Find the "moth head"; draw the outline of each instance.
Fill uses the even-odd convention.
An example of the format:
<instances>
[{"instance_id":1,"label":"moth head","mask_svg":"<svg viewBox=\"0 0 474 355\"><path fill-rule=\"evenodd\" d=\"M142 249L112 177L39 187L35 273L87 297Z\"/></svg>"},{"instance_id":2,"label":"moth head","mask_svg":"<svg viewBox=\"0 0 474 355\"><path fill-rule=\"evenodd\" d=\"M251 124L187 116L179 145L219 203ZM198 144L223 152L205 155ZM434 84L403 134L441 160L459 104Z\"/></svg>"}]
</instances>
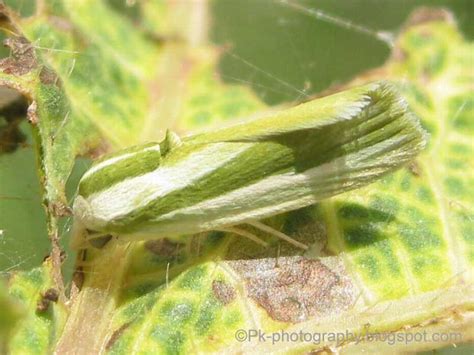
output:
<instances>
[{"instance_id":1,"label":"moth head","mask_svg":"<svg viewBox=\"0 0 474 355\"><path fill-rule=\"evenodd\" d=\"M89 245L100 249L106 245L113 237L111 234L98 231L90 227L97 222L91 212L90 207L86 199L79 195L74 201L73 210L74 221L73 226L73 234L71 242L71 247L73 250L86 249Z\"/></svg>"}]
</instances>

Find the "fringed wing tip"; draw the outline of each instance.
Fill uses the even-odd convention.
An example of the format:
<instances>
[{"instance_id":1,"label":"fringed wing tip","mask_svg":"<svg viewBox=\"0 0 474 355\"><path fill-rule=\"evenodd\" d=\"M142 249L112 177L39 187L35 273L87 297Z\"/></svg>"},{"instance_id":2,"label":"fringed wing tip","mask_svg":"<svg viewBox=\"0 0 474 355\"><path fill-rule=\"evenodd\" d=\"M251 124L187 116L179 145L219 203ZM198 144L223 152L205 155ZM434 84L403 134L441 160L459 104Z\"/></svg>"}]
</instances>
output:
<instances>
[{"instance_id":1,"label":"fringed wing tip","mask_svg":"<svg viewBox=\"0 0 474 355\"><path fill-rule=\"evenodd\" d=\"M426 130L422 127L420 118L412 111L404 97L395 83L385 80L380 80L367 85L368 87L367 95L373 100L386 100L388 107L389 114L393 116L395 120L399 120L402 130L400 131L412 136L413 141L412 145L415 150L415 155L426 147L429 136Z\"/></svg>"}]
</instances>

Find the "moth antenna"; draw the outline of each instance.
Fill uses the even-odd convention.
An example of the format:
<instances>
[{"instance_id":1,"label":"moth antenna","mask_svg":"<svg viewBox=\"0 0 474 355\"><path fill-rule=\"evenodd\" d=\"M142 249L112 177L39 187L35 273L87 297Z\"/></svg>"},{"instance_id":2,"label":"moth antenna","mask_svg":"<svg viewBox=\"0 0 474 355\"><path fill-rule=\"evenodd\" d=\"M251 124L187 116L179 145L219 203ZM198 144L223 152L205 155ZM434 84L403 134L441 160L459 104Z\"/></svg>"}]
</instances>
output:
<instances>
[{"instance_id":1,"label":"moth antenna","mask_svg":"<svg viewBox=\"0 0 474 355\"><path fill-rule=\"evenodd\" d=\"M262 223L257 221L251 221L253 222L248 222L246 223L269 234L277 237L295 246L304 250L308 250L308 246L302 243L301 243L285 234Z\"/></svg>"},{"instance_id":2,"label":"moth antenna","mask_svg":"<svg viewBox=\"0 0 474 355\"><path fill-rule=\"evenodd\" d=\"M265 248L268 247L268 243L267 243L259 238L253 234L245 230L233 227L229 227L227 228L219 229L219 231L233 233L247 238L255 242L256 243L261 245L265 247Z\"/></svg>"}]
</instances>

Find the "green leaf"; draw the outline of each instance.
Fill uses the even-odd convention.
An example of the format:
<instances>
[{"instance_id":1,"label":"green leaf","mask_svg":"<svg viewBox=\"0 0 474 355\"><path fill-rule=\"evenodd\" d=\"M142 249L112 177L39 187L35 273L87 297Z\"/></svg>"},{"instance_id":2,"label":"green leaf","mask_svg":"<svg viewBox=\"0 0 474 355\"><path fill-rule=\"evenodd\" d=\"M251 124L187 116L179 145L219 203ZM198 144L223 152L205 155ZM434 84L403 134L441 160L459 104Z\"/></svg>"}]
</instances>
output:
<instances>
[{"instance_id":1,"label":"green leaf","mask_svg":"<svg viewBox=\"0 0 474 355\"><path fill-rule=\"evenodd\" d=\"M6 348L11 334L19 320L22 314L23 309L21 307L17 302L8 295L7 290L4 284L3 280L0 280L0 350L2 353L6 351Z\"/></svg>"},{"instance_id":2,"label":"green leaf","mask_svg":"<svg viewBox=\"0 0 474 355\"><path fill-rule=\"evenodd\" d=\"M335 239L329 239L331 251L348 251L348 262L356 268L370 296L375 299L396 299L472 281L472 268L474 261L473 219L474 215L474 199L467 189L474 182L473 165L474 144L472 140L474 109L474 100L470 92L474 77L470 69L469 58L474 46L464 41L451 22L439 20L407 29L397 41L392 60L383 69L382 75L398 80L401 89L431 135L428 149L414 162L404 170L400 171L365 189L325 203L321 206L330 220Z\"/></svg>"},{"instance_id":3,"label":"green leaf","mask_svg":"<svg viewBox=\"0 0 474 355\"><path fill-rule=\"evenodd\" d=\"M55 296L59 295L59 291L55 289L55 285L52 278L52 265L51 260L47 259L43 266L30 271L17 273L9 281L9 294L18 303L17 307L21 306L24 311L24 317L16 324L15 331L9 339L8 345L11 353L18 354L50 354L61 333L66 320L67 313L64 304L64 300L58 299ZM7 310L15 310L10 305Z\"/></svg>"},{"instance_id":4,"label":"green leaf","mask_svg":"<svg viewBox=\"0 0 474 355\"><path fill-rule=\"evenodd\" d=\"M310 334L386 332L393 334L405 330L435 332L457 330L464 336L460 341L470 341L474 303L472 284L473 244L473 199L467 188L473 185L472 100L472 44L465 42L444 12L425 12L414 17L435 20L407 26L397 40L392 59L378 70L358 78L351 86L382 78L395 81L432 135L428 148L412 165L372 185L307 208L270 219L264 222L313 247L303 258L290 246L264 236L271 246L268 250L229 234L213 233L125 245L109 243L101 250L89 250L78 262L68 311L64 311L62 299L51 307L55 319L46 324L36 312L38 297L50 287L54 273L51 267L18 275L9 291L23 290L30 311L9 345L13 352L25 351L32 344L27 335L38 335L39 351L98 353L162 352L179 353L214 351L245 352L304 352L329 349L355 351L371 350L372 343L326 339L318 341L288 342L236 341L237 329ZM194 48L186 26L153 25L151 9L145 6L144 28L135 27L101 1L51 1L32 19L15 21L16 31L22 32L30 42L13 42L14 47L25 43L26 52L13 59L13 69L28 63L28 53L34 53L35 65L26 73L14 71L0 73L0 81L23 92L37 107L38 148L49 204L59 200L75 154L96 147L100 136L110 150L141 141L157 139L165 126L183 131L222 122L231 117L249 115L265 107L247 88L222 84L213 76L217 55L202 38ZM41 82L42 68L48 68L60 78L61 86ZM178 34L184 41L163 40L152 42L148 33ZM389 350L418 350L427 344L413 343L407 348L399 342ZM53 131L63 140L64 152L52 145ZM35 272L43 275L41 283L30 281ZM433 348L448 344L440 341L428 344ZM182 18L168 8L171 17ZM72 112L64 124L64 113Z\"/></svg>"},{"instance_id":5,"label":"green leaf","mask_svg":"<svg viewBox=\"0 0 474 355\"><path fill-rule=\"evenodd\" d=\"M6 8L0 9L10 20L6 28L16 34L7 41L13 55L0 63L0 85L10 87L21 92L31 103L28 117L38 135L38 151L46 192L47 204L52 205L65 205L64 186L73 164L75 156L97 148L104 149L113 149L160 138L167 128L198 127L210 122L253 112L263 106L248 89L235 86L224 86L214 78L213 71L216 59L216 51L206 47L192 51L178 43L165 44L155 43L101 1L47 1L36 15L26 20L16 19ZM183 117L179 125L174 123L178 117Z\"/></svg>"},{"instance_id":6,"label":"green leaf","mask_svg":"<svg viewBox=\"0 0 474 355\"><path fill-rule=\"evenodd\" d=\"M29 104L28 118L32 126L40 182L44 190L43 201L48 213L47 226L53 249L52 256L58 266L54 269L56 282L61 290L58 216L68 215L69 209L65 194L65 186L77 155L96 156L104 152L144 141L158 140L169 127L179 131L184 127L199 127L211 121L217 122L253 112L263 105L248 88L222 84L213 73L217 57L217 50L204 46L191 50L185 42L175 41L164 42L152 40L146 32L136 28L122 16L114 11L105 1L47 1L41 3L33 17L22 19L0 3L1 26L9 36L7 43L11 51L11 57L0 60L0 86L14 89L26 98ZM212 96L207 95L207 91L214 92Z\"/></svg>"}]
</instances>

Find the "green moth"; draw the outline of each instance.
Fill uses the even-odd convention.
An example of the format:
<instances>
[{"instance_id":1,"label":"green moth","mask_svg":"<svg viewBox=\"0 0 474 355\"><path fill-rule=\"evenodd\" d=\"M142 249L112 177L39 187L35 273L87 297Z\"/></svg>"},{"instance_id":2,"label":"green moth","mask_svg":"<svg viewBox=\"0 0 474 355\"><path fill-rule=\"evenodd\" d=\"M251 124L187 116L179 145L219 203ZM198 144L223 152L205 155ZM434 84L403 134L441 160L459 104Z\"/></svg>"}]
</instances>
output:
<instances>
[{"instance_id":1,"label":"green moth","mask_svg":"<svg viewBox=\"0 0 474 355\"><path fill-rule=\"evenodd\" d=\"M82 177L74 204L74 232L73 247L84 247L86 241L115 237L122 241L146 240L216 230L233 232L260 241L238 226L246 223L300 246L305 246L257 221L267 217L303 207L329 197L367 184L409 162L425 145L425 134L418 120L392 84L383 81L373 83L312 101L265 117L180 139L176 134L168 132L162 142L139 145L112 154L96 162Z\"/></svg>"}]
</instances>

